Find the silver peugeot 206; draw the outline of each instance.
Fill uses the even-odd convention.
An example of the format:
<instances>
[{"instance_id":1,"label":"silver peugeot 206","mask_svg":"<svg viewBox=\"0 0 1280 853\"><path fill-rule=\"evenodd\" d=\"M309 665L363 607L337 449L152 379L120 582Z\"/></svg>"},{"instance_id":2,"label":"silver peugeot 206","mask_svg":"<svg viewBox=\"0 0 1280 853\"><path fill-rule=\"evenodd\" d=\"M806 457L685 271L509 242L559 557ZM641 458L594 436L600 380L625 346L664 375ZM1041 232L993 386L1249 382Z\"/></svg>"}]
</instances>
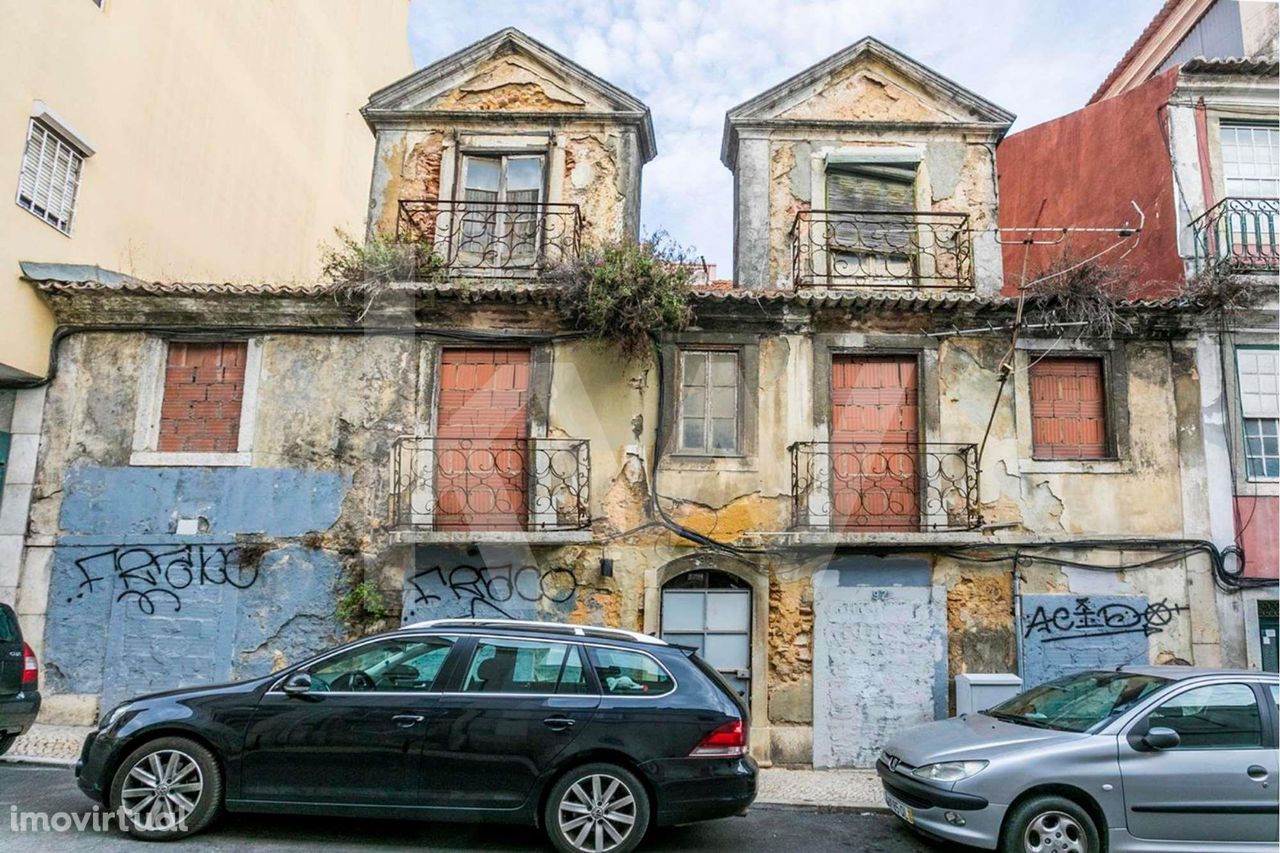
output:
<instances>
[{"instance_id":1,"label":"silver peugeot 206","mask_svg":"<svg viewBox=\"0 0 1280 853\"><path fill-rule=\"evenodd\" d=\"M1044 683L990 709L908 729L885 746L877 765L888 806L900 818L925 835L1004 853L1059 853L1215 851L1276 851L1280 785L1277 746L1279 677L1269 673L1177 667L1127 667L1114 671L1087 671Z\"/></svg>"}]
</instances>

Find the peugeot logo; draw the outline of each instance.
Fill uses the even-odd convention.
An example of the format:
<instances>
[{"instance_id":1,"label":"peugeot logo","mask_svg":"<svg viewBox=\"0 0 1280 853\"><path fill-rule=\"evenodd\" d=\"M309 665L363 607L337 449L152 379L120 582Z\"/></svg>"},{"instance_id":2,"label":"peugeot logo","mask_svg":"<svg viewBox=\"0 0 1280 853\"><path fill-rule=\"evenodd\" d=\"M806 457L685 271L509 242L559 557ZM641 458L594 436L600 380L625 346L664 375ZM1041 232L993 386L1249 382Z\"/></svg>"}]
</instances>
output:
<instances>
[{"instance_id":1,"label":"peugeot logo","mask_svg":"<svg viewBox=\"0 0 1280 853\"><path fill-rule=\"evenodd\" d=\"M892 772L896 772L897 769L900 763L900 758L896 756L890 755L887 758L887 763L888 769Z\"/></svg>"}]
</instances>

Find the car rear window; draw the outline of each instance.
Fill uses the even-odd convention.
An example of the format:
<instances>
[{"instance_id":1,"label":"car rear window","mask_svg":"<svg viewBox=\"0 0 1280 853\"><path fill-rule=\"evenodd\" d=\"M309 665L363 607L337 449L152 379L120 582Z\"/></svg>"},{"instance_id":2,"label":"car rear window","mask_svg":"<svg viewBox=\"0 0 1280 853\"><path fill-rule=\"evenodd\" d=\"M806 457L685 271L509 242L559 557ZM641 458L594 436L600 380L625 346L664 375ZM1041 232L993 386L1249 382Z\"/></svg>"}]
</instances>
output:
<instances>
[{"instance_id":1,"label":"car rear window","mask_svg":"<svg viewBox=\"0 0 1280 853\"><path fill-rule=\"evenodd\" d=\"M16 642L19 638L19 632L15 617L10 609L6 607L0 607L0 642Z\"/></svg>"},{"instance_id":2,"label":"car rear window","mask_svg":"<svg viewBox=\"0 0 1280 853\"><path fill-rule=\"evenodd\" d=\"M656 696L665 694L674 690L674 681L664 668L653 658L643 653L612 648L592 647L589 653L602 690L605 695L625 696Z\"/></svg>"}]
</instances>

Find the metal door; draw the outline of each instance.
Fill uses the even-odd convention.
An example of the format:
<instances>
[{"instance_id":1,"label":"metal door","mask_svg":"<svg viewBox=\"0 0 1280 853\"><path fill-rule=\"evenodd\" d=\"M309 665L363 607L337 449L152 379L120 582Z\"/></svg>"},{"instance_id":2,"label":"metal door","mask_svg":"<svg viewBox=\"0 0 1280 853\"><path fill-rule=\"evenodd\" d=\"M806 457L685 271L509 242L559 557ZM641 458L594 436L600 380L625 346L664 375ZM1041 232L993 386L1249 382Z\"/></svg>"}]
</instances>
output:
<instances>
[{"instance_id":1,"label":"metal door","mask_svg":"<svg viewBox=\"0 0 1280 853\"><path fill-rule=\"evenodd\" d=\"M526 349L445 349L441 356L435 447L436 525L439 530L521 530L526 526L528 513L527 497L530 443L528 436L528 394L530 354Z\"/></svg>"},{"instance_id":2,"label":"metal door","mask_svg":"<svg viewBox=\"0 0 1280 853\"><path fill-rule=\"evenodd\" d=\"M831 478L832 528L839 530L918 530L920 526L919 491L919 415L917 362L914 356L834 356L832 366Z\"/></svg>"},{"instance_id":3,"label":"metal door","mask_svg":"<svg viewBox=\"0 0 1280 853\"><path fill-rule=\"evenodd\" d=\"M751 674L751 590L745 581L723 572L700 570L684 574L672 580L663 588L661 614L661 636L669 642L696 647L701 657L718 670L744 699L749 699Z\"/></svg>"}]
</instances>

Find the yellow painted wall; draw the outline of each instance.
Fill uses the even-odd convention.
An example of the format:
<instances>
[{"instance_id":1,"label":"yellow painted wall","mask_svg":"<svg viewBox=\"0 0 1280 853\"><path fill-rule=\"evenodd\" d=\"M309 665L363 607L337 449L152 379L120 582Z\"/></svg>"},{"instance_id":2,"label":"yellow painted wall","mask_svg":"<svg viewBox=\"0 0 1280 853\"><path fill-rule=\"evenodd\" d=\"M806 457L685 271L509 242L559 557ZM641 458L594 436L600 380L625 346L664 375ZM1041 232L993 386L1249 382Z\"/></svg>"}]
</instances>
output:
<instances>
[{"instance_id":1,"label":"yellow painted wall","mask_svg":"<svg viewBox=\"0 0 1280 853\"><path fill-rule=\"evenodd\" d=\"M0 203L0 373L44 374L53 322L39 298L19 276L18 260L94 264L151 280L282 282L316 277L322 244L337 226L357 235L363 228L374 139L357 111L370 92L409 73L413 67L407 36L408 0L257 0L250 2L187 0L106 0L103 10L90 0L0 0L0 29L6 42L0 80L0 195L14 199L32 103L40 99L97 149L84 165L72 233L69 237L11 202Z\"/></svg>"}]
</instances>

